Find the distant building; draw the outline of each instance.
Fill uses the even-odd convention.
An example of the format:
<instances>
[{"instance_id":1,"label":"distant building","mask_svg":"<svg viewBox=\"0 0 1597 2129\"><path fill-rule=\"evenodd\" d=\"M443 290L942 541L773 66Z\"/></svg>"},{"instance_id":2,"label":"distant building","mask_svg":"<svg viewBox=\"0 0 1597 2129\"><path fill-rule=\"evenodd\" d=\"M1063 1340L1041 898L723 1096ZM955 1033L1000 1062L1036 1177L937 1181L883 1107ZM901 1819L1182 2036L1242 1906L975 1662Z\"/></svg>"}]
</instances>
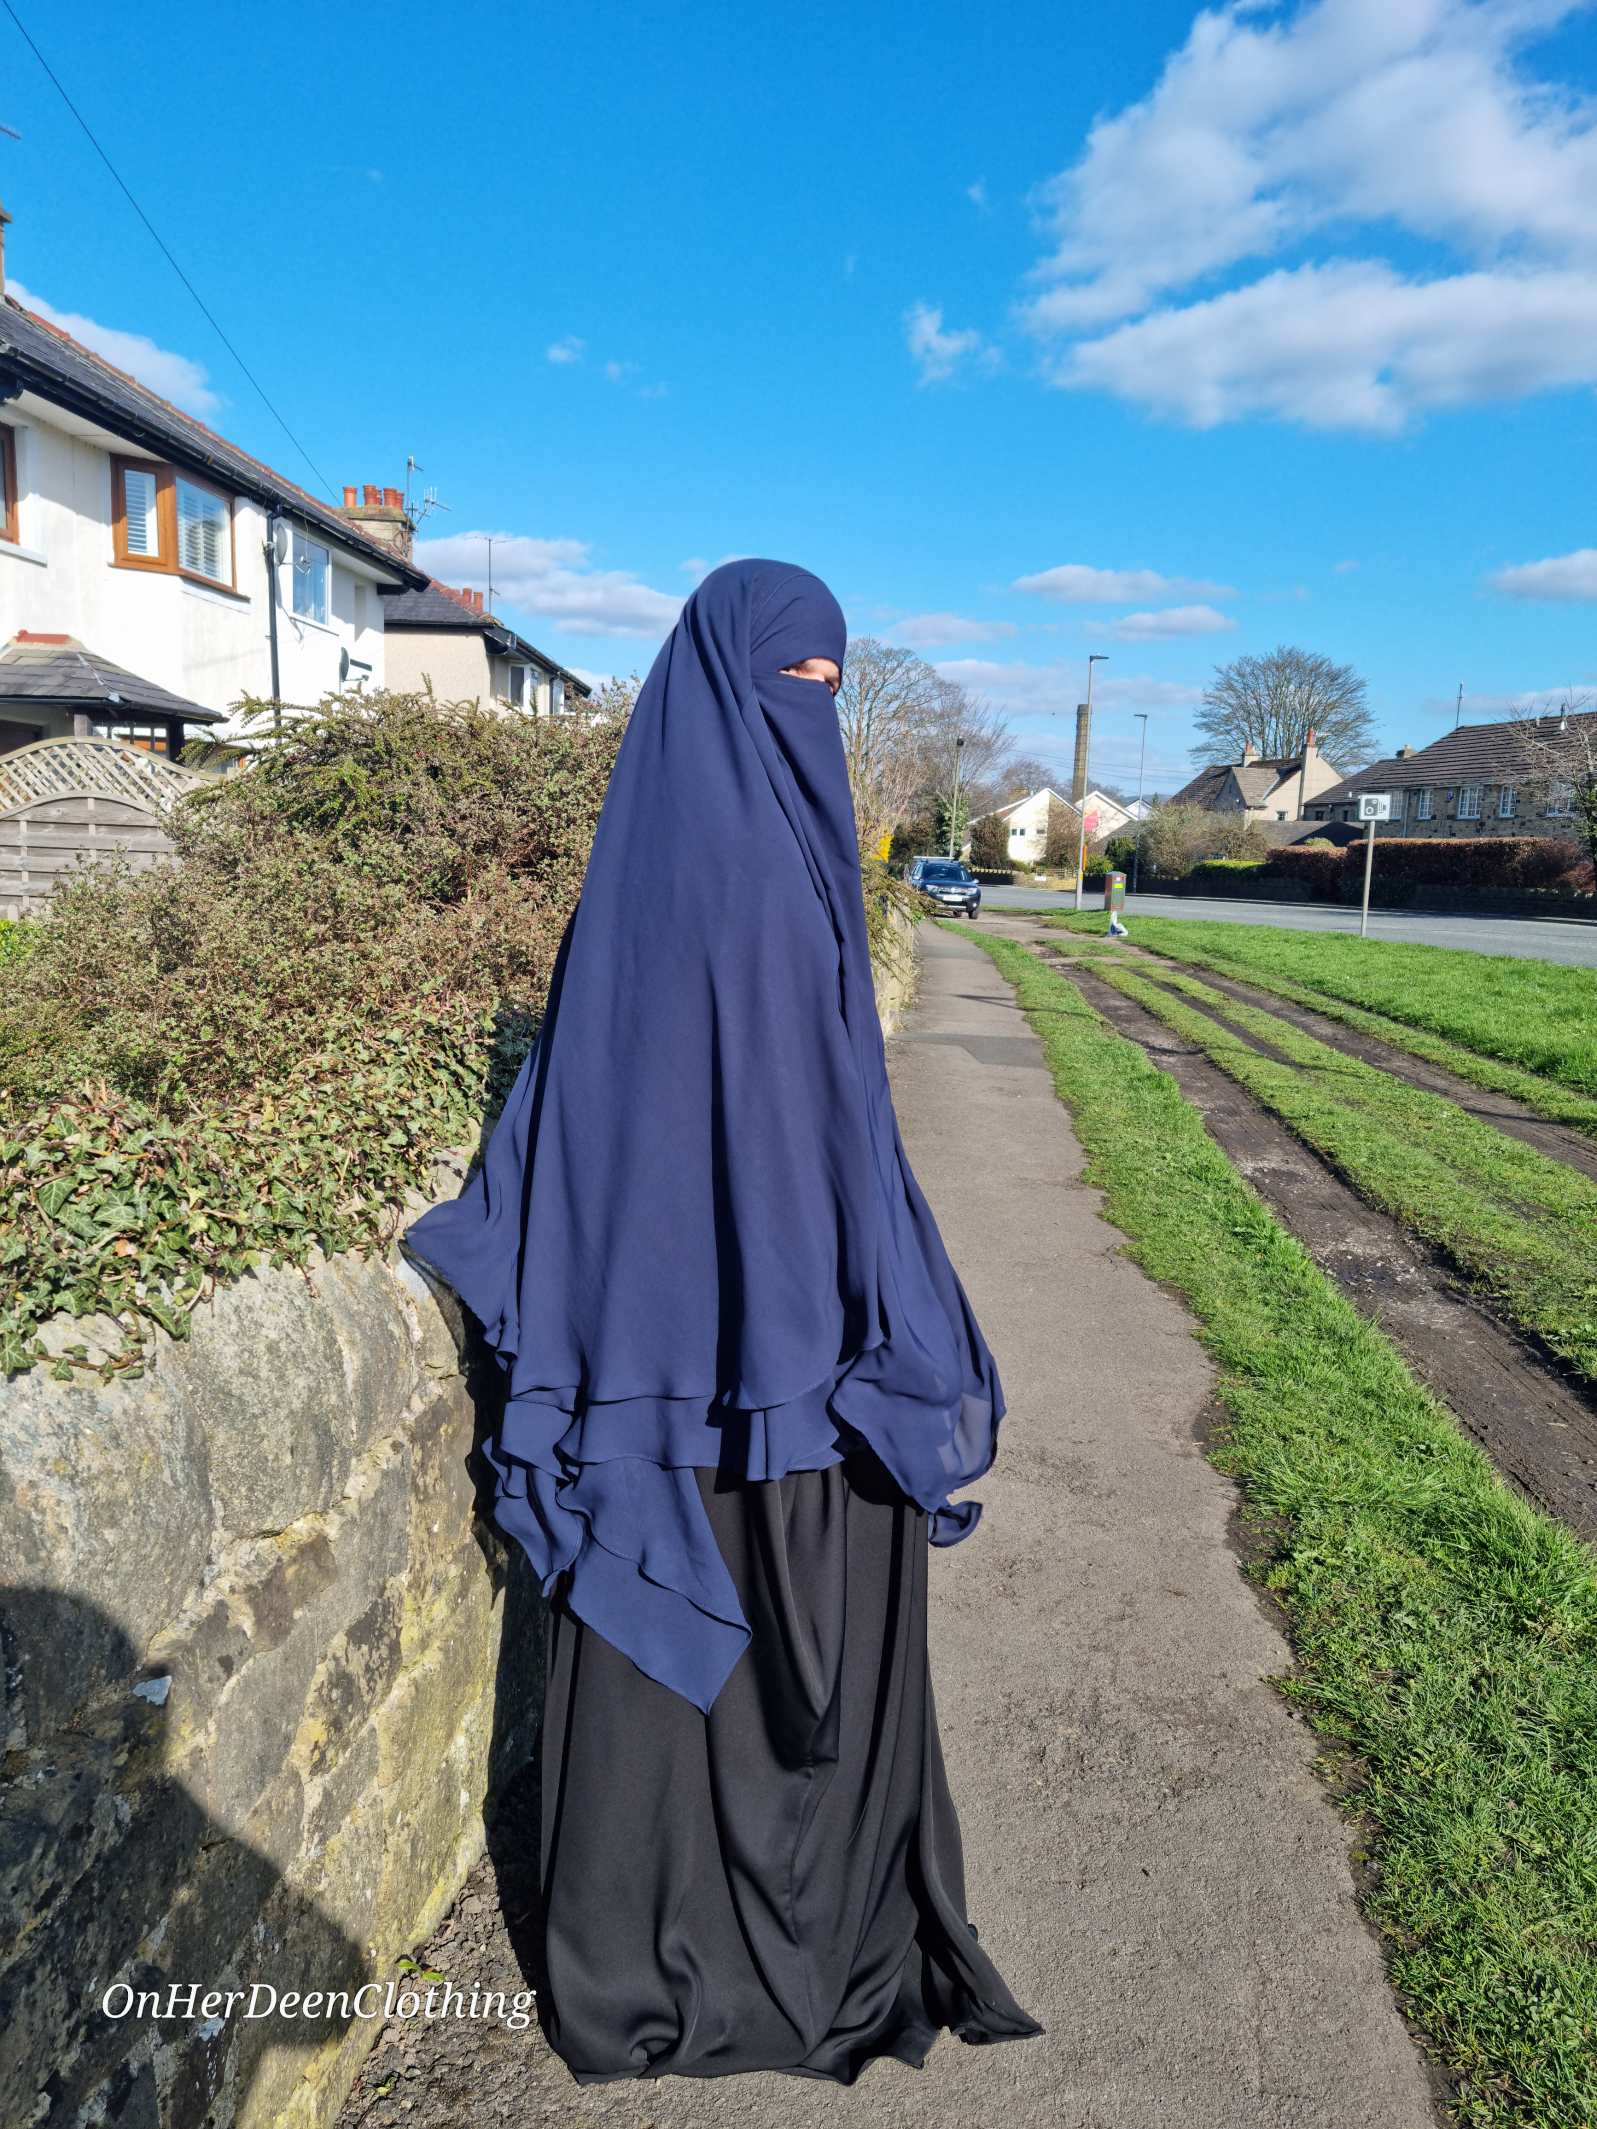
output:
<instances>
[{"instance_id":1,"label":"distant building","mask_svg":"<svg viewBox=\"0 0 1597 2129\"><path fill-rule=\"evenodd\" d=\"M1575 782L1597 768L1597 711L1577 713L1461 726L1421 750L1407 747L1322 791L1307 809L1309 819L1344 824L1355 820L1360 792L1388 792L1392 802L1390 821L1376 825L1378 836L1576 835Z\"/></svg>"},{"instance_id":2,"label":"distant building","mask_svg":"<svg viewBox=\"0 0 1597 2129\"><path fill-rule=\"evenodd\" d=\"M1342 773L1320 754L1311 729L1299 754L1283 757L1262 758L1248 742L1238 762L1208 765L1167 802L1240 818L1259 825L1297 821L1305 817L1307 807L1321 793L1342 781Z\"/></svg>"},{"instance_id":3,"label":"distant building","mask_svg":"<svg viewBox=\"0 0 1597 2129\"><path fill-rule=\"evenodd\" d=\"M421 587L391 591L383 599L387 684L392 690L420 692L428 688L440 700L471 700L503 704L528 714L557 715L586 701L593 691L585 681L537 649L486 608L483 595L474 589L455 589L429 579Z\"/></svg>"},{"instance_id":4,"label":"distant building","mask_svg":"<svg viewBox=\"0 0 1597 2129\"><path fill-rule=\"evenodd\" d=\"M1039 862L1045 854L1050 805L1063 805L1075 814L1073 801L1049 787L1043 787L1007 802L975 820L1000 819L1007 825L1009 858ZM1134 818L1130 809L1095 788L1085 794L1086 834L1088 845L1119 833Z\"/></svg>"}]
</instances>

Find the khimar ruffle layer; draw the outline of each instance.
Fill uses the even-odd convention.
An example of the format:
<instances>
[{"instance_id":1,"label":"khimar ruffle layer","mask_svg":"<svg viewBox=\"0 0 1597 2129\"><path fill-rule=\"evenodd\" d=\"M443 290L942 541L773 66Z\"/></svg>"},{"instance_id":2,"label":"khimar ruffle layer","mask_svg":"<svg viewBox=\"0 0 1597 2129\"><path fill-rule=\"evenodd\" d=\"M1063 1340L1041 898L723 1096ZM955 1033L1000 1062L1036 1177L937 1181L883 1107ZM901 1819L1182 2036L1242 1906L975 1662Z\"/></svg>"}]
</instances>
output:
<instances>
[{"instance_id":1,"label":"khimar ruffle layer","mask_svg":"<svg viewBox=\"0 0 1597 2129\"><path fill-rule=\"evenodd\" d=\"M778 563L734 563L705 579L649 674L619 751L578 905L561 944L540 1034L462 1195L412 1224L405 1242L472 1310L506 1373L506 1407L485 1452L496 1476L495 1521L525 1549L547 1595L567 1571L570 1609L646 1672L708 1711L750 1631L706 1516L694 1469L771 1479L836 1463L860 1437L928 1518L931 1543L953 1544L975 1527L980 1504L949 1497L992 1465L1004 1403L996 1369L909 1165L893 1111L871 978L853 817L837 717L824 687L780 673L807 656L843 657L842 614L817 579Z\"/></svg>"}]
</instances>

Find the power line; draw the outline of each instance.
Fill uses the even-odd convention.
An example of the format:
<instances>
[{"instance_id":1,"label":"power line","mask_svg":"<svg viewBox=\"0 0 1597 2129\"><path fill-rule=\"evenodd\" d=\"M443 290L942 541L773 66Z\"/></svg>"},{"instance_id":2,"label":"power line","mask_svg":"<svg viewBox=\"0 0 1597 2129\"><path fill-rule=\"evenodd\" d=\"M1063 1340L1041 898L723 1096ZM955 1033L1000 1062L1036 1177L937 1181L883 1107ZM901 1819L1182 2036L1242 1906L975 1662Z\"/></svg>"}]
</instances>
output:
<instances>
[{"instance_id":1,"label":"power line","mask_svg":"<svg viewBox=\"0 0 1597 2129\"><path fill-rule=\"evenodd\" d=\"M129 188L88 123L49 64L9 0L0 0L1 4L115 182L186 289L264 405L330 496L336 491L317 466L237 350Z\"/></svg>"}]
</instances>

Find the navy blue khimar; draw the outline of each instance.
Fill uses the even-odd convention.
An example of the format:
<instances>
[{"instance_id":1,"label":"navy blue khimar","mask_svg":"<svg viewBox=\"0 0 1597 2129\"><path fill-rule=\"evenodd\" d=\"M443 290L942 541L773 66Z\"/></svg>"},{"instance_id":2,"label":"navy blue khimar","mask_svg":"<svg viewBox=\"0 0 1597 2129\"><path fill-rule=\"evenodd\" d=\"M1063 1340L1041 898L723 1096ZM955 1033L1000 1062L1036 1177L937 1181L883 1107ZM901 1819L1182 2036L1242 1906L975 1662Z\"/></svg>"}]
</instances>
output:
<instances>
[{"instance_id":1,"label":"navy blue khimar","mask_svg":"<svg viewBox=\"0 0 1597 2129\"><path fill-rule=\"evenodd\" d=\"M855 828L838 720L824 684L784 675L783 666L846 652L844 616L820 580L787 564L746 560L714 570L693 595L648 675L622 741L538 1038L466 1188L410 1226L405 1243L467 1303L506 1370L507 1407L493 1444L497 1521L525 1547L547 1593L565 1572L572 1609L648 1673L707 1711L748 1643L748 1625L706 1523L691 1473L734 1461L744 1476L771 1479L836 1462L854 1432L867 1440L908 1497L927 1511L932 1543L953 1544L974 1528L981 1506L949 1498L991 1466L1004 1404L999 1375L906 1157L892 1104L872 983Z\"/></svg>"}]
</instances>

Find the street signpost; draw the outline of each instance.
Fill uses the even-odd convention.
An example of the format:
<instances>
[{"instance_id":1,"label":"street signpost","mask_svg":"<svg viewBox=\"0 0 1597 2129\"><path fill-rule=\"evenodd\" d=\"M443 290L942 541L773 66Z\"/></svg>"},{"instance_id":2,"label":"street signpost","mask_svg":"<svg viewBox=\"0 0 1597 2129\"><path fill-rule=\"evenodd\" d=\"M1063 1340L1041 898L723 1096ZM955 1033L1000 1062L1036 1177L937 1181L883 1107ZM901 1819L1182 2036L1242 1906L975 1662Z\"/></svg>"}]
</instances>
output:
<instances>
[{"instance_id":1,"label":"street signpost","mask_svg":"<svg viewBox=\"0 0 1597 2129\"><path fill-rule=\"evenodd\" d=\"M1389 793L1363 792L1357 795L1358 818L1366 824L1366 850L1361 911L1360 936L1367 937L1375 831L1376 823L1389 821L1391 817L1391 797Z\"/></svg>"}]
</instances>

